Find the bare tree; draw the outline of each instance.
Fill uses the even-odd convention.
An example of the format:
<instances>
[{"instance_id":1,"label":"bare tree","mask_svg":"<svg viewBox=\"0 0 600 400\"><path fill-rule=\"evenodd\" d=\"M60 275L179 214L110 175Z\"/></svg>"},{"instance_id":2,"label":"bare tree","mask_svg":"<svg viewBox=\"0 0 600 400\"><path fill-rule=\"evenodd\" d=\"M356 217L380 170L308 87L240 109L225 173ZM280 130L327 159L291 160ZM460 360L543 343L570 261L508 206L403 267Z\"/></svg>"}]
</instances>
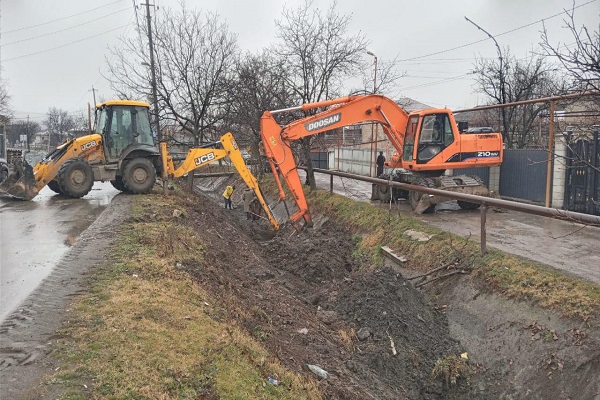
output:
<instances>
[{"instance_id":1,"label":"bare tree","mask_svg":"<svg viewBox=\"0 0 600 400\"><path fill-rule=\"evenodd\" d=\"M7 120L11 112L10 107L10 96L6 84L4 80L0 79L0 120Z\"/></svg>"},{"instance_id":2,"label":"bare tree","mask_svg":"<svg viewBox=\"0 0 600 400\"><path fill-rule=\"evenodd\" d=\"M304 4L293 10L285 8L281 20L276 21L278 42L272 51L279 56L286 71L286 83L299 103L317 102L338 95L342 88L344 79L360 73L361 63L366 51L366 40L362 34L350 35L348 31L351 16L337 12L335 0L326 13L314 7L310 0L306 0ZM308 175L311 188L316 188L310 155L310 138L306 138L301 141L303 157L308 169Z\"/></svg>"},{"instance_id":3,"label":"bare tree","mask_svg":"<svg viewBox=\"0 0 600 400\"><path fill-rule=\"evenodd\" d=\"M66 139L68 131L75 128L76 126L75 122L72 116L66 111L52 106L47 113L46 118L43 122L47 129L49 136L49 146L56 146L63 142Z\"/></svg>"},{"instance_id":4,"label":"bare tree","mask_svg":"<svg viewBox=\"0 0 600 400\"><path fill-rule=\"evenodd\" d=\"M564 11L568 17L564 22L566 25L564 28L570 31L574 40L572 44L559 43L552 45L545 26L541 36L541 45L546 54L559 60L566 70L575 80L576 86L582 90L600 90L600 21L595 31L591 32L585 25L578 27L574 18L574 10L575 4L573 4L573 9Z\"/></svg>"},{"instance_id":5,"label":"bare tree","mask_svg":"<svg viewBox=\"0 0 600 400\"><path fill-rule=\"evenodd\" d=\"M15 143L20 141L21 137L26 136L27 148L29 149L31 144L34 140L35 136L40 130L40 124L36 122L25 120L18 120L13 122L9 125L7 125L7 138L9 142Z\"/></svg>"},{"instance_id":6,"label":"bare tree","mask_svg":"<svg viewBox=\"0 0 600 400\"><path fill-rule=\"evenodd\" d=\"M163 13L157 17L153 30L157 70L157 92L164 119L175 121L178 126L191 137L194 145L198 145L215 131L215 126L222 122L228 110L227 94L236 54L238 50L236 37L228 31L227 25L221 22L217 15L188 9L183 4L178 12L163 8ZM109 73L106 77L110 82L113 89L122 97L151 99L151 86L150 71L144 65L149 65L149 55L137 38L121 38L119 47L111 49L111 57L107 58ZM146 28L141 28L143 34Z\"/></svg>"},{"instance_id":7,"label":"bare tree","mask_svg":"<svg viewBox=\"0 0 600 400\"><path fill-rule=\"evenodd\" d=\"M530 56L522 60L517 59L506 50L503 59L504 79L506 102L515 102L565 93L565 84L558 76L554 67L547 62L543 56ZM509 107L506 111L506 124L502 130L504 140L508 147L524 147L529 144L531 137L531 132L537 117L548 109L548 103L539 103L513 107ZM475 62L474 70L478 87L482 92L488 96L492 103L503 103L501 85L501 74L499 60L495 59L487 60L479 57Z\"/></svg>"},{"instance_id":8,"label":"bare tree","mask_svg":"<svg viewBox=\"0 0 600 400\"><path fill-rule=\"evenodd\" d=\"M264 111L285 107L289 103L294 100L292 93L286 84L286 72L280 62L269 52L265 50L259 54L247 54L240 58L235 66L234 81L230 88L229 96L231 107L227 120L227 124L238 133L238 142L244 142L251 145L255 155L259 155L260 131L260 119Z\"/></svg>"}]
</instances>

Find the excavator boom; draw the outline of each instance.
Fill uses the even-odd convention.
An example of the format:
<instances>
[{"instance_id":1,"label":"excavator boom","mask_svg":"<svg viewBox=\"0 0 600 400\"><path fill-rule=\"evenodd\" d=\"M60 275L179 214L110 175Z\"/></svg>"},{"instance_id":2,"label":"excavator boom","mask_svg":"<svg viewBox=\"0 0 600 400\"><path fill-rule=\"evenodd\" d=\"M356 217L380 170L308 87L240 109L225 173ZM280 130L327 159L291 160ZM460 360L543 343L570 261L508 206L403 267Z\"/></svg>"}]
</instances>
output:
<instances>
[{"instance_id":1,"label":"excavator boom","mask_svg":"<svg viewBox=\"0 0 600 400\"><path fill-rule=\"evenodd\" d=\"M228 132L221 137L219 142L211 144L211 147L195 148L190 149L184 161L175 169L172 157L167 150L166 142L161 142L161 155L166 173L169 177L175 178L180 177L198 168L200 168L225 157L229 158L248 187L253 190L258 200L266 214L270 222L277 231L279 224L265 200L257 180L247 167L241 152L232 134ZM212 147L220 144L223 149Z\"/></svg>"},{"instance_id":2,"label":"excavator boom","mask_svg":"<svg viewBox=\"0 0 600 400\"><path fill-rule=\"evenodd\" d=\"M261 118L261 133L263 144L277 184L280 191L280 199L285 201L285 194L279 176L279 172L284 179L298 207L298 211L290 217L291 222L297 227L297 222L302 218L310 224L311 218L294 157L289 142L326 131L361 122L375 122L380 123L389 138L397 149L402 149L403 143L404 131L409 115L390 99L383 96L373 95L370 96L352 96L315 103L305 104L299 107L273 111L266 111ZM301 110L305 111L331 105L332 107L315 115L297 120L283 127L276 122L273 115L282 112Z\"/></svg>"}]
</instances>

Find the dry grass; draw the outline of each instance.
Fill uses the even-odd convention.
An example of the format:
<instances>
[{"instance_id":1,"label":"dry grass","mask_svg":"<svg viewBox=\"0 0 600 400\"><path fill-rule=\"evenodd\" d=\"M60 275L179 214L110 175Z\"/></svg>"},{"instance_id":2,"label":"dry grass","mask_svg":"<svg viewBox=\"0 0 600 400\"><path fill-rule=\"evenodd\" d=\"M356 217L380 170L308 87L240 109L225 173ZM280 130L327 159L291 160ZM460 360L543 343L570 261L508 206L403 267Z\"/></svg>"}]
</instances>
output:
<instances>
[{"instance_id":1,"label":"dry grass","mask_svg":"<svg viewBox=\"0 0 600 400\"><path fill-rule=\"evenodd\" d=\"M471 373L471 369L467 361L455 355L449 355L437 360L432 371L432 376L435 378L443 378L447 387L456 384L459 378L467 378Z\"/></svg>"},{"instance_id":2,"label":"dry grass","mask_svg":"<svg viewBox=\"0 0 600 400\"><path fill-rule=\"evenodd\" d=\"M92 290L76 304L57 353L65 364L47 383L61 384L67 388L63 399L92 398L131 399L292 399L321 397L316 385L284 369L260 344L228 318L213 318L229 315L182 270L189 268L202 268L205 264L202 244L192 228L173 215L173 211L187 202L178 196L165 197L151 195L136 197L137 204L130 221L124 224L118 235L117 244L113 250L114 259L95 274ZM266 382L268 376L276 376L282 384L275 386Z\"/></svg>"},{"instance_id":3,"label":"dry grass","mask_svg":"<svg viewBox=\"0 0 600 400\"><path fill-rule=\"evenodd\" d=\"M341 342L346 350L351 353L355 350L354 342L356 338L356 334L353 328L350 328L346 330L339 330L338 333Z\"/></svg>"},{"instance_id":4,"label":"dry grass","mask_svg":"<svg viewBox=\"0 0 600 400\"><path fill-rule=\"evenodd\" d=\"M388 246L409 258L408 267L417 270L428 270L453 260L459 255L465 265L473 270L475 275L491 290L509 297L530 300L543 307L557 311L566 316L572 316L588 319L600 315L600 287L566 275L537 263L494 250L489 251L484 257L480 255L479 244L429 226L409 216L398 215L363 202L359 202L337 195L330 195L328 191L317 190L308 194L311 209L322 213L334 218L357 233L359 240L355 254L368 267L382 264L380 247ZM410 228L433 236L428 242L417 242L403 233Z\"/></svg>"}]
</instances>

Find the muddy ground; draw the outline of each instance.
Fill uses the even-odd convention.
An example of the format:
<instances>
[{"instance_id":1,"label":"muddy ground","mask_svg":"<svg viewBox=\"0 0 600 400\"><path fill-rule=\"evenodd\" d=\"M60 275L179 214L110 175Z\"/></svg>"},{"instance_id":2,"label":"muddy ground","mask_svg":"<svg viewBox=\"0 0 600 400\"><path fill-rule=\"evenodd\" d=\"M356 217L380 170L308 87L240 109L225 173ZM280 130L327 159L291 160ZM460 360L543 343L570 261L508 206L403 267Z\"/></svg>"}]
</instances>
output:
<instances>
[{"instance_id":1,"label":"muddy ground","mask_svg":"<svg viewBox=\"0 0 600 400\"><path fill-rule=\"evenodd\" d=\"M600 399L600 335L589 323L561 318L523 302L509 301L488 292L469 277L446 281L424 292L416 289L404 277L412 273L385 266L371 271L361 271L354 255L354 233L321 216L317 229L306 231L299 235L287 228L274 235L265 221L247 221L241 208L226 210L215 200L221 188L218 184L213 198L201 195L188 212L186 222L196 227L206 245L206 264L201 266L182 260L183 268L218 299L227 311L215 314L213 318L234 318L290 369L317 378L306 365L316 365L328 372L328 377L319 381L326 398L339 399ZM37 357L7 357L4 351L0 374L3 394L20 386L20 393L54 365L47 353L60 316L67 317L68 301L54 302L54 319L50 321L39 297L28 315L12 316L2 328L3 346L38 348ZM431 377L437 359L468 353L470 376L459 378L455 385L447 385L443 379ZM84 241L63 263L63 269L74 271L82 265L91 265L101 257L109 240L91 241ZM82 289L73 273L65 278L50 279L39 291L44 294L58 286L71 286L72 293ZM127 215L129 204L117 197L105 214L116 216L103 224L118 223L118 216ZM93 225L88 235L95 235Z\"/></svg>"},{"instance_id":2,"label":"muddy ground","mask_svg":"<svg viewBox=\"0 0 600 400\"><path fill-rule=\"evenodd\" d=\"M238 209L231 212L220 210L203 214L201 219L216 217L216 225L224 212L234 226L224 238L228 248L242 248L244 252L233 257L211 233L206 238L215 253L229 263L224 272L217 268L209 274L197 270L197 278L213 289L214 294L226 298L248 310L261 310L256 318L248 318L245 323L249 330L265 337L264 343L290 368L305 372L305 363L316 364L333 373L333 377L321 382L330 398L428 399L432 398L600 399L600 336L597 328L586 322L562 318L525 302L512 301L487 292L483 286L469 277L446 281L424 292L415 289L404 277L416 273L386 267L372 271L361 272L353 255L354 243L353 234L325 217L322 227L297 235L287 228L271 240ZM430 377L434 363L445 355L468 353L472 375L449 389L440 380ZM340 340L340 331L355 332L356 336L350 346ZM391 339L398 353L392 356ZM298 332L303 328L309 329L307 335Z\"/></svg>"}]
</instances>

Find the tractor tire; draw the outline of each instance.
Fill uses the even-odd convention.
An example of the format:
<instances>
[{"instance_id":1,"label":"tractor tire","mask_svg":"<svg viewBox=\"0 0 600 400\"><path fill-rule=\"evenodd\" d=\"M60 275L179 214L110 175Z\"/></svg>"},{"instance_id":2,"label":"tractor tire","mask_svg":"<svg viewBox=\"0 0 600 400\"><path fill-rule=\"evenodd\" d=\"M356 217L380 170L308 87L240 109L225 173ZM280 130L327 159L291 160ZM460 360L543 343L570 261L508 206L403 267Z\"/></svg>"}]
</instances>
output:
<instances>
[{"instance_id":1,"label":"tractor tire","mask_svg":"<svg viewBox=\"0 0 600 400\"><path fill-rule=\"evenodd\" d=\"M128 193L128 191L125 187L123 181L122 176L116 176L115 180L111 180L110 182L113 187L118 190L122 192Z\"/></svg>"},{"instance_id":2,"label":"tractor tire","mask_svg":"<svg viewBox=\"0 0 600 400\"><path fill-rule=\"evenodd\" d=\"M408 196L408 200L411 207L414 211L416 209L422 196L425 194L420 192L414 191L409 191ZM431 188L435 188L435 184L434 181L428 178L417 178L412 184L426 187ZM422 214L427 214L435 212L435 205L432 205L425 210Z\"/></svg>"},{"instance_id":3,"label":"tractor tire","mask_svg":"<svg viewBox=\"0 0 600 400\"><path fill-rule=\"evenodd\" d=\"M131 193L140 194L149 193L152 189L156 181L156 177L157 175L155 167L149 159L145 158L135 158L127 163L124 168L122 178L125 190Z\"/></svg>"},{"instance_id":4,"label":"tractor tire","mask_svg":"<svg viewBox=\"0 0 600 400\"><path fill-rule=\"evenodd\" d=\"M54 192L58 194L63 194L63 193L58 182L56 180L52 180L48 182L47 186Z\"/></svg>"},{"instance_id":5,"label":"tractor tire","mask_svg":"<svg viewBox=\"0 0 600 400\"><path fill-rule=\"evenodd\" d=\"M415 191L409 191L409 194L408 199L411 207L414 211L416 209L420 199L421 198L423 194L419 192Z\"/></svg>"},{"instance_id":6,"label":"tractor tire","mask_svg":"<svg viewBox=\"0 0 600 400\"><path fill-rule=\"evenodd\" d=\"M74 198L79 198L88 194L92 187L94 182L93 172L91 166L85 161L81 159L72 159L66 161L60 168L58 174L57 181L62 194Z\"/></svg>"}]
</instances>

